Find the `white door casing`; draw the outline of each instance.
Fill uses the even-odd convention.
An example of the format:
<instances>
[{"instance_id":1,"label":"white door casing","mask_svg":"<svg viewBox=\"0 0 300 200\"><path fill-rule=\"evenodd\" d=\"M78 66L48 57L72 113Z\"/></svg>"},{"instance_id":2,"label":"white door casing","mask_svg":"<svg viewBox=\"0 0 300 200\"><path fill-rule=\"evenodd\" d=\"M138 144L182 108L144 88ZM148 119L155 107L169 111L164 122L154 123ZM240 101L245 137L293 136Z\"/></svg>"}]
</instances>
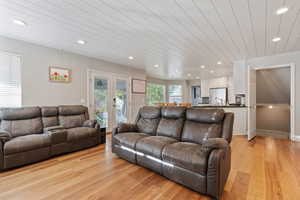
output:
<instances>
[{"instance_id":1,"label":"white door casing","mask_svg":"<svg viewBox=\"0 0 300 200\"><path fill-rule=\"evenodd\" d=\"M248 66L248 140L249 140L253 139L256 135L256 70Z\"/></svg>"}]
</instances>

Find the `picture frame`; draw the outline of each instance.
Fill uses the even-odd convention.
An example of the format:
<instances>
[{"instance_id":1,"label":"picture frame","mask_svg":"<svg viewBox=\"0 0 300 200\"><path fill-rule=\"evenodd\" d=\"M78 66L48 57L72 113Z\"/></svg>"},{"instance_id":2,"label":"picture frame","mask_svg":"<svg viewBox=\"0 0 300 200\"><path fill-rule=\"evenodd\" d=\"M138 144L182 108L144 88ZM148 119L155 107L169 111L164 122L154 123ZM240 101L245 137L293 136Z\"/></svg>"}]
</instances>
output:
<instances>
[{"instance_id":1,"label":"picture frame","mask_svg":"<svg viewBox=\"0 0 300 200\"><path fill-rule=\"evenodd\" d=\"M71 70L67 68L54 66L50 66L49 69L49 81L52 82L66 83L70 83L71 81Z\"/></svg>"},{"instance_id":2,"label":"picture frame","mask_svg":"<svg viewBox=\"0 0 300 200\"><path fill-rule=\"evenodd\" d=\"M146 92L146 80L138 79L132 79L132 93L135 94L145 94Z\"/></svg>"}]
</instances>

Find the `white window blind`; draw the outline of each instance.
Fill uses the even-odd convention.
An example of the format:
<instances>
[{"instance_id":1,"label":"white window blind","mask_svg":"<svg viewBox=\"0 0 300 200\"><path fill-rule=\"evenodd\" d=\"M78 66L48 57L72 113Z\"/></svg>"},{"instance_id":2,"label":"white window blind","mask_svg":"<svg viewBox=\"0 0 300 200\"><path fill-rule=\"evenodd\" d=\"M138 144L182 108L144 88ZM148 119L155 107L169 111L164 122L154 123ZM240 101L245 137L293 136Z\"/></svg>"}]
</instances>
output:
<instances>
[{"instance_id":1,"label":"white window blind","mask_svg":"<svg viewBox=\"0 0 300 200\"><path fill-rule=\"evenodd\" d=\"M19 56L4 53L0 52L0 107L17 107L21 106L21 60Z\"/></svg>"},{"instance_id":2,"label":"white window blind","mask_svg":"<svg viewBox=\"0 0 300 200\"><path fill-rule=\"evenodd\" d=\"M182 103L182 85L169 85L168 89L169 103Z\"/></svg>"}]
</instances>

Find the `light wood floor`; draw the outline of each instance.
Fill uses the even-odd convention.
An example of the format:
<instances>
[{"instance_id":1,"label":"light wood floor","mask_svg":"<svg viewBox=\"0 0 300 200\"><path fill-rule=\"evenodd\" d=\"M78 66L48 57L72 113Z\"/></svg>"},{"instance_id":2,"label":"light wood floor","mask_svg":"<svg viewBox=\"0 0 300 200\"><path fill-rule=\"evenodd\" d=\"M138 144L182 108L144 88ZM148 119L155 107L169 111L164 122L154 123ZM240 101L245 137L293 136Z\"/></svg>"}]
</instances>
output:
<instances>
[{"instance_id":1,"label":"light wood floor","mask_svg":"<svg viewBox=\"0 0 300 200\"><path fill-rule=\"evenodd\" d=\"M192 200L196 199L201 200L209 199L164 178L144 168L129 163L118 158L110 152L110 135L107 146L103 145L94 148L58 157L45 161L24 167L2 173L0 173L0 199L28 200L43 199L68 199L75 200L79 199L124 200L134 199L139 200L151 199L178 200ZM232 143L232 169L224 191L223 200L279 200L283 199L290 200L300 200L300 143L292 142L288 140L258 137L251 142L247 142L246 138L242 136L235 136Z\"/></svg>"}]
</instances>

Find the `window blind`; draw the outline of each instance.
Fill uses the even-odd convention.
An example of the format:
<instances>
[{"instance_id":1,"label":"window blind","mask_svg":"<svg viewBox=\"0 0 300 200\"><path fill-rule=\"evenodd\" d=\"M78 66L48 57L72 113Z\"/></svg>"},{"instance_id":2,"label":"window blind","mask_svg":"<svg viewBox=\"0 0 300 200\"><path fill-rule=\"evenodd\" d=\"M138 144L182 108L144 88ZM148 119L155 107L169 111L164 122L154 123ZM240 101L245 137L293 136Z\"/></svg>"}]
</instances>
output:
<instances>
[{"instance_id":1,"label":"window blind","mask_svg":"<svg viewBox=\"0 0 300 200\"><path fill-rule=\"evenodd\" d=\"M0 52L0 107L20 107L21 105L21 60L19 56Z\"/></svg>"},{"instance_id":2,"label":"window blind","mask_svg":"<svg viewBox=\"0 0 300 200\"><path fill-rule=\"evenodd\" d=\"M169 103L182 103L182 85L169 85L168 89Z\"/></svg>"}]
</instances>

